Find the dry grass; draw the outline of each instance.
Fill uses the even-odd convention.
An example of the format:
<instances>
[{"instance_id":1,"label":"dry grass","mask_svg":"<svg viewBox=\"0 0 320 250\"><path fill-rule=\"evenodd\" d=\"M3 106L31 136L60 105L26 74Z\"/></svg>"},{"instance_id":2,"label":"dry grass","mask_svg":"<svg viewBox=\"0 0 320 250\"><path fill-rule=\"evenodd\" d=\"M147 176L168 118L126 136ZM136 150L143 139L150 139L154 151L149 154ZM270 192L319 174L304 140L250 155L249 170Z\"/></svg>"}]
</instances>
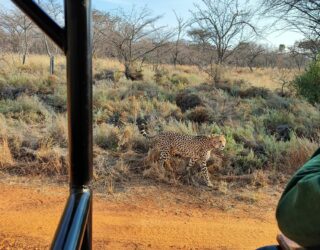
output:
<instances>
[{"instance_id":1,"label":"dry grass","mask_svg":"<svg viewBox=\"0 0 320 250\"><path fill-rule=\"evenodd\" d=\"M67 120L65 115L59 114L52 119L52 123L48 126L48 134L50 137L51 138L61 146L64 147L68 146L67 145L67 137L68 133Z\"/></svg>"},{"instance_id":2,"label":"dry grass","mask_svg":"<svg viewBox=\"0 0 320 250\"><path fill-rule=\"evenodd\" d=\"M285 171L289 173L293 173L298 169L293 167L294 166L302 166L306 161L307 158L308 160L315 150L319 147L319 145L304 138L300 139L294 138L295 142L293 147L289 148L288 153L286 158L288 167Z\"/></svg>"},{"instance_id":3,"label":"dry grass","mask_svg":"<svg viewBox=\"0 0 320 250\"><path fill-rule=\"evenodd\" d=\"M229 67L224 70L224 78L231 81L237 81L242 80L246 82L251 86L269 88L267 89L274 90L280 88L282 84L283 80L289 81L293 79L300 72L295 69L291 70L287 69L269 68L255 68L252 73L249 68L239 68Z\"/></svg>"},{"instance_id":4,"label":"dry grass","mask_svg":"<svg viewBox=\"0 0 320 250\"><path fill-rule=\"evenodd\" d=\"M1 139L0 142L0 166L1 168L5 166L12 165L14 162L14 160L12 156L11 151L9 147L7 139Z\"/></svg>"},{"instance_id":5,"label":"dry grass","mask_svg":"<svg viewBox=\"0 0 320 250\"><path fill-rule=\"evenodd\" d=\"M293 77L300 73L297 69L290 70L274 68L254 68L252 73L248 67L243 68L227 67L222 70L223 79L234 81L242 80L250 84L250 86L263 87L273 90L281 87L281 83L284 78L289 81L293 79ZM1 68L1 72L15 71L18 70L31 73L36 72L43 74L48 74L49 64L49 58L45 55L29 55L27 58L27 63L24 65L21 64L21 58L15 54L7 54L2 56L2 60L0 62ZM176 74L189 80L191 85L196 85L208 81L207 75L198 68L198 67L190 65L178 65L175 67L172 65L160 65L167 73L169 77ZM117 71L124 72L124 67L118 60L110 59L95 58L93 61L93 69L94 73L106 69L116 70ZM154 73L151 65L146 64L143 68L146 81L153 81L154 77ZM58 72L65 68L65 57L58 54L55 58L55 62ZM63 74L58 76L63 77Z\"/></svg>"},{"instance_id":6,"label":"dry grass","mask_svg":"<svg viewBox=\"0 0 320 250\"><path fill-rule=\"evenodd\" d=\"M0 60L1 71L2 73L15 72L19 71L32 74L36 73L37 74L45 75L49 73L49 68L50 60L48 56L44 55L28 55L26 60L26 64L22 66L22 59L19 55L15 54L3 54L1 62ZM65 57L60 55L56 55L58 56L55 56L55 61L56 71L58 72L65 68ZM62 74L61 77L63 76Z\"/></svg>"},{"instance_id":7,"label":"dry grass","mask_svg":"<svg viewBox=\"0 0 320 250\"><path fill-rule=\"evenodd\" d=\"M124 67L118 60L110 59L106 60L101 58L94 58L93 61L93 75L102 71L106 69L110 70L117 73L115 74L116 81L117 81L122 77L124 77Z\"/></svg>"},{"instance_id":8,"label":"dry grass","mask_svg":"<svg viewBox=\"0 0 320 250\"><path fill-rule=\"evenodd\" d=\"M136 123L138 118L146 116L149 133L154 135L162 131L172 131L192 135L223 133L227 138L228 143L225 151L208 162L208 168L219 192L223 194L229 194L231 190L246 186L255 187L263 187L271 183L279 183L279 173L291 173L307 160L317 146L313 139L317 134L320 122L318 111L312 106L291 97L284 98L271 91L281 86L276 74L284 73L276 69L254 69L253 74L248 68L226 68L224 76L230 81L223 81L224 87L211 84L204 73L194 66L180 66L162 65L161 81L156 82L152 65L145 65L143 69L144 81L133 82L122 77L115 82L97 80L93 86L94 138L94 156L95 185L102 192L113 193L118 185L124 185L133 176L179 185L185 184L185 167L189 161L182 158L173 158L165 173L158 168L158 152L149 151L151 143L139 133ZM30 55L23 66L16 55L6 55L6 62L0 61L0 90L2 95L9 88L25 90L16 96L5 95L0 101L0 166L10 165L10 173L22 174L56 176L67 174L67 128L65 72L65 58L57 57L56 75L52 76L48 74L49 61L47 56ZM301 133L288 142L277 142L273 135L267 131L268 126L275 127L281 123L290 123L295 131ZM94 59L94 72L100 73L105 70L123 72L123 65L116 60ZM195 94L199 99L200 107L183 112L176 102L178 93L189 93L193 102ZM235 141L235 135L241 135L251 142L249 146L244 142ZM295 71L285 72L286 77L293 77ZM251 87L265 86L268 90ZM251 196L240 199L255 200ZM255 150L262 147L262 153ZM314 130L313 134L305 132Z\"/></svg>"}]
</instances>

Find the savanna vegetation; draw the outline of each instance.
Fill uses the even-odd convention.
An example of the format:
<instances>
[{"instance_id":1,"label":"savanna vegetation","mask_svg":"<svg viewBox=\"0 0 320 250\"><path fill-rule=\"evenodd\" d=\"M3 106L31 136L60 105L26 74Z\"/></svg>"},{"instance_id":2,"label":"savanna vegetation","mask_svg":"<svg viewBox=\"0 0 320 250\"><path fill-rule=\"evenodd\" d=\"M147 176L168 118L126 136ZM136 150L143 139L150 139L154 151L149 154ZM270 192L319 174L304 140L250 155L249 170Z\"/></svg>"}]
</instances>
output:
<instances>
[{"instance_id":1,"label":"savanna vegetation","mask_svg":"<svg viewBox=\"0 0 320 250\"><path fill-rule=\"evenodd\" d=\"M142 72L144 79L139 81L126 80L123 66L115 60L95 59L94 64L93 105L94 119L94 184L101 192L113 192L114 187L126 185L133 178L140 178L177 185L187 185L184 178L187 161L181 158L172 159L173 171L160 172L157 163L157 153L150 150L150 143L138 132L137 121L144 119L147 123L149 133L155 134L161 131L174 131L191 135L220 133L227 137L227 148L213 157L207 164L212 179L218 189L246 186L257 187L279 184L286 180L312 153L318 146L320 115L317 107L296 96L294 91L288 88L281 89L281 83L272 76L281 73L279 69L256 69L253 74L249 68L236 69L228 67L229 76L214 84L208 81L207 75L194 66L181 66L161 65L161 74L153 69L151 65L146 65ZM65 179L68 173L65 66L65 59L58 57L55 75L48 74L48 64L44 56L30 56L29 62L23 65L18 62L19 58L14 55L6 55L5 60L1 61L0 84L0 129L0 165L2 173L27 176L42 176L53 177L57 180ZM257 86L254 79L267 78L265 87ZM288 70L288 74L293 78L296 72ZM110 78L106 72L114 72L114 78ZM231 75L238 75L236 79Z\"/></svg>"},{"instance_id":2,"label":"savanna vegetation","mask_svg":"<svg viewBox=\"0 0 320 250\"><path fill-rule=\"evenodd\" d=\"M131 11L120 10L116 13L93 10L93 38L92 45L94 60L93 110L94 114L94 184L103 191L111 191L118 183L123 184L135 177L179 185L185 185L185 159L173 159L174 172L161 172L156 165L157 153L150 150L150 144L138 131L137 122L142 119L146 122L150 133L154 134L164 131L174 131L193 135L218 133L227 136L227 146L225 151L213 156L209 163L209 170L217 187L247 185L256 187L274 185L284 181L307 159L318 146L320 124L318 87L319 75L317 21L307 9L313 6L303 5L304 1L297 1L297 5L290 5L290 1L283 2L261 1L259 6L250 5L249 1L240 4L237 0L202 0L195 4L190 19L185 19L175 12L176 27L172 29L157 25L162 16L156 16L147 8L139 9L133 6ZM61 52L25 15L15 8L0 10L0 33L0 168L3 173L34 176L66 177L68 172L65 62ZM257 25L257 16L271 16L285 25L289 25L300 13L313 24L309 28L298 22L292 27L303 32L305 38L288 47L283 44L276 48L256 42L263 34L264 27ZM59 24L63 24L63 9L58 0L37 1Z\"/></svg>"}]
</instances>

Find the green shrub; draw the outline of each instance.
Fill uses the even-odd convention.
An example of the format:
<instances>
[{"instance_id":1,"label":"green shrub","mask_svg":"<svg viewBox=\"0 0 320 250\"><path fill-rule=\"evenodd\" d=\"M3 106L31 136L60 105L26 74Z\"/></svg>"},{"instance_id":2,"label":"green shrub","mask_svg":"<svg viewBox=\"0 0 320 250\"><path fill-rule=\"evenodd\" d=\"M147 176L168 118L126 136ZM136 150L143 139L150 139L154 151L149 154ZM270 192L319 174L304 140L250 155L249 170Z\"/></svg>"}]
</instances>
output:
<instances>
[{"instance_id":1,"label":"green shrub","mask_svg":"<svg viewBox=\"0 0 320 250\"><path fill-rule=\"evenodd\" d=\"M269 97L271 95L271 91L265 88L261 87L253 87L255 86L248 88L241 91L239 91L238 95L242 98L251 98L260 97L265 99Z\"/></svg>"},{"instance_id":2,"label":"green shrub","mask_svg":"<svg viewBox=\"0 0 320 250\"><path fill-rule=\"evenodd\" d=\"M167 101L173 102L174 100L174 96L172 93L172 91L168 91L168 89L166 89L154 83L142 82L137 82L133 84L132 84L125 90L123 92L121 96L121 100L127 98L131 96L148 98L149 99L157 98L159 100L164 101L169 100Z\"/></svg>"},{"instance_id":3,"label":"green shrub","mask_svg":"<svg viewBox=\"0 0 320 250\"><path fill-rule=\"evenodd\" d=\"M175 85L183 84L187 84L186 85L190 83L187 77L176 74L173 74L170 79L171 83Z\"/></svg>"},{"instance_id":4,"label":"green shrub","mask_svg":"<svg viewBox=\"0 0 320 250\"><path fill-rule=\"evenodd\" d=\"M120 140L119 137L119 130L115 127L111 125L103 124L99 125L101 126L97 126L94 130L94 143L100 147L100 148L115 151L118 149Z\"/></svg>"},{"instance_id":5,"label":"green shrub","mask_svg":"<svg viewBox=\"0 0 320 250\"><path fill-rule=\"evenodd\" d=\"M4 114L6 117L10 117L16 119L20 119L28 123L39 122L39 123L44 121L51 117L49 110L44 106L37 96L22 95L15 100L5 99L7 100L0 100L0 113Z\"/></svg>"},{"instance_id":6,"label":"green shrub","mask_svg":"<svg viewBox=\"0 0 320 250\"><path fill-rule=\"evenodd\" d=\"M50 138L52 138L54 143L58 143L60 146L61 147L67 147L68 139L68 135L67 120L66 116L60 114L52 118L52 123L51 121L49 125L48 123L48 134Z\"/></svg>"},{"instance_id":7,"label":"green shrub","mask_svg":"<svg viewBox=\"0 0 320 250\"><path fill-rule=\"evenodd\" d=\"M307 99L310 103L314 104L320 102L320 60L311 63L305 72L301 75L295 78L293 82L293 86L299 95L300 95Z\"/></svg>"},{"instance_id":8,"label":"green shrub","mask_svg":"<svg viewBox=\"0 0 320 250\"><path fill-rule=\"evenodd\" d=\"M66 86L62 85L58 85L54 90L54 93L50 94L42 94L39 96L42 102L53 109L54 111L58 113L62 113L66 112L67 108L67 99Z\"/></svg>"},{"instance_id":9,"label":"green shrub","mask_svg":"<svg viewBox=\"0 0 320 250\"><path fill-rule=\"evenodd\" d=\"M263 122L267 132L268 132L271 134L275 134L276 130L276 128L280 125L287 125L292 128L295 128L296 124L295 117L293 114L286 111L285 110L281 111L274 110L270 110L264 119L264 121Z\"/></svg>"},{"instance_id":10,"label":"green shrub","mask_svg":"<svg viewBox=\"0 0 320 250\"><path fill-rule=\"evenodd\" d=\"M153 80L154 78L154 81L158 84L162 84L167 80L169 72L167 71L169 70L161 69L156 69L154 75Z\"/></svg>"},{"instance_id":11,"label":"green shrub","mask_svg":"<svg viewBox=\"0 0 320 250\"><path fill-rule=\"evenodd\" d=\"M240 84L236 83L232 83L228 81L220 81L216 83L215 82L215 87L224 91L228 93L229 95L234 96L238 96L242 83Z\"/></svg>"},{"instance_id":12,"label":"green shrub","mask_svg":"<svg viewBox=\"0 0 320 250\"><path fill-rule=\"evenodd\" d=\"M292 103L292 99L285 98L273 93L272 95L271 93L267 99L263 99L264 101L264 105L270 109L276 109L280 110L281 109L285 109L287 110L291 108Z\"/></svg>"},{"instance_id":13,"label":"green shrub","mask_svg":"<svg viewBox=\"0 0 320 250\"><path fill-rule=\"evenodd\" d=\"M255 171L255 170L262 169L264 166L264 160L256 156L252 150L250 150L246 152L244 150L244 154L240 155L237 155L233 160L233 166L235 174L239 175L240 174L249 174Z\"/></svg>"}]
</instances>

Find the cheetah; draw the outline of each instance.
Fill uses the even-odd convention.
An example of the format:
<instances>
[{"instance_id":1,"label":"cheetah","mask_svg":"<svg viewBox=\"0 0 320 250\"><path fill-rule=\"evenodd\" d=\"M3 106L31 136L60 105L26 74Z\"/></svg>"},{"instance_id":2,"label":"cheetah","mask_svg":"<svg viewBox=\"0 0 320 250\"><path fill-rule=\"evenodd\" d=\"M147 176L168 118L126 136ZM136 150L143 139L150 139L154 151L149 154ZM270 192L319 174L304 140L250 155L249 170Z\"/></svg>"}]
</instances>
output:
<instances>
[{"instance_id":1,"label":"cheetah","mask_svg":"<svg viewBox=\"0 0 320 250\"><path fill-rule=\"evenodd\" d=\"M152 140L155 148L159 150L160 154L159 164L161 169L164 171L164 164L169 160L171 156L180 156L185 158L189 158L189 162L187 168L187 172L188 176L192 178L191 173L191 169L197 161L199 162L201 167L201 174L204 179L207 186L212 187L213 186L210 180L208 170L206 164L210 156L212 150L222 150L225 148L226 142L225 136L221 135L204 136L202 135L197 136L185 135L177 133L171 132L163 132L153 136L148 135L145 129L141 129L140 132L147 138Z\"/></svg>"}]
</instances>

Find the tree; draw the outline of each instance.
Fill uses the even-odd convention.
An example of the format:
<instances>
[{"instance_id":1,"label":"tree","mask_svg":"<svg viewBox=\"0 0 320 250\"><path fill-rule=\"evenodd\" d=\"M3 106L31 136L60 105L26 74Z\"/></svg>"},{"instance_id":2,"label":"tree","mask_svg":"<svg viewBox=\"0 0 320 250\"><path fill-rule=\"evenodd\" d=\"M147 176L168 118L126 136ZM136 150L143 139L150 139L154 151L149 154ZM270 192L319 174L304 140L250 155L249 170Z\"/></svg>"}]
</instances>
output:
<instances>
[{"instance_id":1,"label":"tree","mask_svg":"<svg viewBox=\"0 0 320 250\"><path fill-rule=\"evenodd\" d=\"M118 21L118 17L112 16L109 13L98 10L93 10L92 16L93 22L93 33L92 52L94 57L100 57L104 56L111 57L115 57L117 53L116 52L114 48L114 46L110 46L109 41L113 34L114 36L114 27L117 21Z\"/></svg>"},{"instance_id":2,"label":"tree","mask_svg":"<svg viewBox=\"0 0 320 250\"><path fill-rule=\"evenodd\" d=\"M180 47L182 38L185 34L185 31L188 24L188 22L184 20L180 15L179 17L175 11L174 12L177 22L176 33L176 38L172 55L172 61L174 66L176 67L180 54L181 50Z\"/></svg>"},{"instance_id":3,"label":"tree","mask_svg":"<svg viewBox=\"0 0 320 250\"><path fill-rule=\"evenodd\" d=\"M301 40L303 41L298 41L296 45L297 49L306 56L314 60L316 60L317 57L319 53L320 43L320 41L318 40Z\"/></svg>"},{"instance_id":4,"label":"tree","mask_svg":"<svg viewBox=\"0 0 320 250\"><path fill-rule=\"evenodd\" d=\"M311 63L307 69L303 74L296 77L293 82L293 86L299 95L300 95L306 98L309 102L313 104L320 103L320 60L316 60Z\"/></svg>"},{"instance_id":5,"label":"tree","mask_svg":"<svg viewBox=\"0 0 320 250\"><path fill-rule=\"evenodd\" d=\"M47 0L43 2L39 0L38 1L39 6L43 7L47 14L49 14L55 21L59 23L59 22L62 23L63 11L63 9L60 3L56 0ZM46 52L50 59L50 74L54 74L54 59L56 53L57 55L59 48L53 42L49 43L48 38L42 31L38 31L41 33L42 38L45 48Z\"/></svg>"},{"instance_id":6,"label":"tree","mask_svg":"<svg viewBox=\"0 0 320 250\"><path fill-rule=\"evenodd\" d=\"M234 52L234 57L236 60L236 64L242 66L247 66L249 67L251 72L253 72L254 63L256 59L256 58L264 53L266 49L261 45L251 42L241 42L235 47Z\"/></svg>"},{"instance_id":7,"label":"tree","mask_svg":"<svg viewBox=\"0 0 320 250\"><path fill-rule=\"evenodd\" d=\"M25 64L27 55L29 50L30 39L31 35L30 34L33 29L33 24L31 20L24 14L19 10L16 7L8 11L2 10L0 13L0 25L6 33L10 34L12 41L12 50L22 54L22 63ZM14 48L17 47L18 51Z\"/></svg>"},{"instance_id":8,"label":"tree","mask_svg":"<svg viewBox=\"0 0 320 250\"><path fill-rule=\"evenodd\" d=\"M215 49L216 56L215 56L217 64L223 64L225 61L233 52L232 46L248 38L248 29L254 33L256 33L256 29L252 23L253 14L249 7L247 1L240 9L239 0L201 0L203 6L196 4L194 5L196 10L191 12L193 17L193 28L189 34L196 38L196 40L211 44Z\"/></svg>"},{"instance_id":9,"label":"tree","mask_svg":"<svg viewBox=\"0 0 320 250\"><path fill-rule=\"evenodd\" d=\"M307 59L307 54L305 50L301 48L301 46L300 42L295 42L293 46L289 47L289 54L290 56L293 60L296 66L299 70L300 71L303 66L305 66L308 60Z\"/></svg>"},{"instance_id":10,"label":"tree","mask_svg":"<svg viewBox=\"0 0 320 250\"><path fill-rule=\"evenodd\" d=\"M134 6L128 14L122 10L120 10L115 21L114 25L108 27L111 29L103 31L106 36L108 33L108 41L115 49L117 51L118 57L124 64L125 68L125 75L128 79L132 79L136 68L135 64L139 62L141 67L147 56L149 54L161 47L167 44L168 40L172 35L170 32L166 32L164 26L156 27L156 23L162 16L152 16L151 11L146 8L144 8L138 11Z\"/></svg>"},{"instance_id":11,"label":"tree","mask_svg":"<svg viewBox=\"0 0 320 250\"><path fill-rule=\"evenodd\" d=\"M278 49L280 53L283 53L285 51L286 47L284 44L280 44L279 47L279 49Z\"/></svg>"},{"instance_id":12,"label":"tree","mask_svg":"<svg viewBox=\"0 0 320 250\"><path fill-rule=\"evenodd\" d=\"M216 51L214 46L207 41L209 35L207 31L197 28L193 28L187 32L191 38L193 42L190 47L191 49L191 53L189 53L189 64L195 65L201 70L207 74L211 80L213 80L216 84L220 79L220 72L216 64Z\"/></svg>"},{"instance_id":13,"label":"tree","mask_svg":"<svg viewBox=\"0 0 320 250\"><path fill-rule=\"evenodd\" d=\"M319 53L320 48L319 44L320 34L320 20L319 16L320 10L320 4L319 0L264 0L262 1L264 8L263 13L268 16L277 18L276 22L279 23L279 20L283 21L282 24L283 24L282 28L290 28L303 34L308 42L311 42L316 49L314 51L315 55Z\"/></svg>"}]
</instances>

